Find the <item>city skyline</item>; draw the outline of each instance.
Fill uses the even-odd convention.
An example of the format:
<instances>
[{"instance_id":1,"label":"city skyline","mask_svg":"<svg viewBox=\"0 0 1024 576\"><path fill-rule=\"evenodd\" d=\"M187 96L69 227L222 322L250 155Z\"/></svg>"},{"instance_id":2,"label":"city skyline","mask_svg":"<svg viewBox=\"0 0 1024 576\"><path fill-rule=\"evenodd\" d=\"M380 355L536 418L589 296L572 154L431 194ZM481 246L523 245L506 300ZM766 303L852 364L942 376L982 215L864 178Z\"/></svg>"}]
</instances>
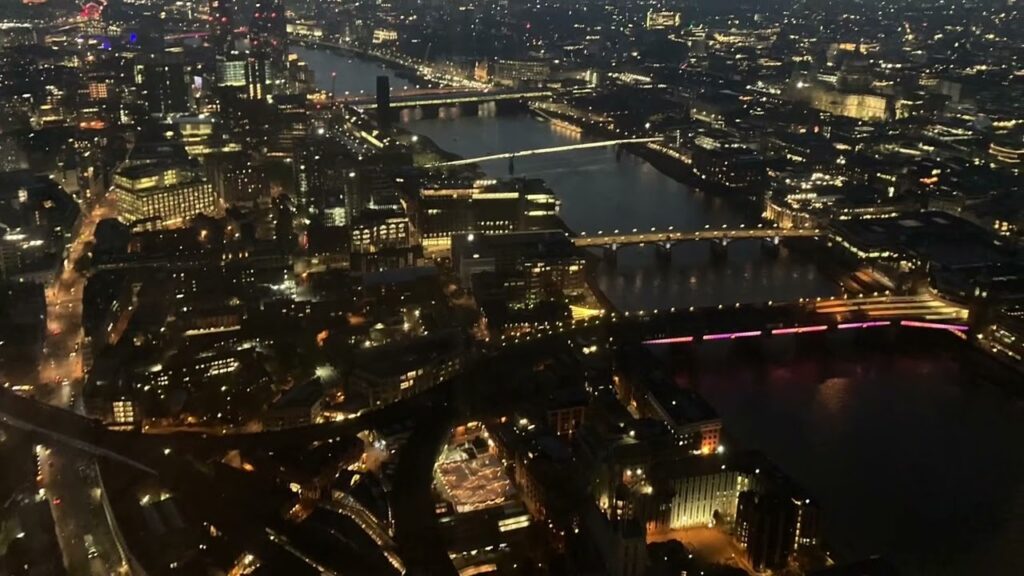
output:
<instances>
[{"instance_id":1,"label":"city skyline","mask_svg":"<svg viewBox=\"0 0 1024 576\"><path fill-rule=\"evenodd\" d=\"M1014 440L1024 436L1020 385L1024 377L1024 6L1013 0L726 0L616 0L608 2L211 0L107 2L23 1L5 3L0 20L0 463L0 575L361 574L699 575L1016 575L1024 571L1024 462Z\"/></svg>"}]
</instances>

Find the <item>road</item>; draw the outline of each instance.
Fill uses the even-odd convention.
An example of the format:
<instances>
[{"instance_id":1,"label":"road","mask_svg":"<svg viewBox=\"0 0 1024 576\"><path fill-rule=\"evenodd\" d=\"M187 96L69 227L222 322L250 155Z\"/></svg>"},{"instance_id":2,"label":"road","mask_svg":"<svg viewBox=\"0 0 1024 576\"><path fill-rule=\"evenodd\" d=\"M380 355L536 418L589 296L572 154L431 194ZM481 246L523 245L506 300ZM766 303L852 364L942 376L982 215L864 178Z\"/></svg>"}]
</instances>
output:
<instances>
[{"instance_id":1,"label":"road","mask_svg":"<svg viewBox=\"0 0 1024 576\"><path fill-rule=\"evenodd\" d=\"M47 307L47 336L40 368L40 383L36 391L39 399L66 407L70 406L80 391L83 375L82 353L80 349L83 337L82 330L82 297L87 277L75 268L74 263L87 254L91 246L96 226L101 219L112 217L114 213L112 200L105 198L84 216L75 238L71 241L63 270L46 289Z\"/></svg>"},{"instance_id":2,"label":"road","mask_svg":"<svg viewBox=\"0 0 1024 576\"><path fill-rule=\"evenodd\" d=\"M720 529L714 528L695 527L648 534L648 543L677 540L685 544L699 560L708 564L726 565L738 568L752 576L758 574L753 569L746 557L745 551L738 545L734 539Z\"/></svg>"},{"instance_id":3,"label":"road","mask_svg":"<svg viewBox=\"0 0 1024 576\"><path fill-rule=\"evenodd\" d=\"M98 472L93 456L64 446L54 444L39 451L40 482L50 502L58 537L69 574L95 576L128 573L103 510ZM85 213L69 246L67 259L61 272L46 289L47 307L47 335L39 372L40 380L36 388L36 398L61 407L75 407L81 412L81 392L84 376L82 352L82 298L87 277L73 265L89 253L97 224L102 219L111 217L115 214L113 200L105 197Z\"/></svg>"},{"instance_id":4,"label":"road","mask_svg":"<svg viewBox=\"0 0 1024 576\"><path fill-rule=\"evenodd\" d=\"M113 574L128 574L127 568L121 561L104 513L95 463L91 457L60 447L49 448L41 447L37 451L41 484L49 501L66 567L70 575L106 576Z\"/></svg>"}]
</instances>

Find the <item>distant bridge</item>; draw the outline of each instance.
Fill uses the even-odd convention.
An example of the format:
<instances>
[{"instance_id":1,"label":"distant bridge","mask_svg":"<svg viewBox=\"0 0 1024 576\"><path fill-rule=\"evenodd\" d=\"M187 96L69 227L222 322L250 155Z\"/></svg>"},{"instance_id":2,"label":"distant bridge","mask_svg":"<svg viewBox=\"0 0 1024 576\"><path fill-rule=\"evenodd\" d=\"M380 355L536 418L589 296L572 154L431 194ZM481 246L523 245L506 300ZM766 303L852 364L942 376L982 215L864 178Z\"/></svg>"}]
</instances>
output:
<instances>
[{"instance_id":1,"label":"distant bridge","mask_svg":"<svg viewBox=\"0 0 1024 576\"><path fill-rule=\"evenodd\" d=\"M448 167L469 165L481 162L503 159L519 158L521 157L565 152L634 143L659 142L662 138L644 138L622 139L592 142L536 149L501 153L437 163L426 166L429 167Z\"/></svg>"},{"instance_id":2,"label":"distant bridge","mask_svg":"<svg viewBox=\"0 0 1024 576\"><path fill-rule=\"evenodd\" d=\"M578 247L607 247L616 248L627 245L652 244L667 246L679 242L699 240L711 240L726 243L733 240L756 239L776 240L782 238L808 238L819 237L827 233L824 229L815 229L743 227L735 228L706 229L693 231L658 230L623 232L616 231L610 234L600 233L593 235L582 235L572 238L573 243Z\"/></svg>"},{"instance_id":3,"label":"distant bridge","mask_svg":"<svg viewBox=\"0 0 1024 576\"><path fill-rule=\"evenodd\" d=\"M195 39L208 37L211 33L208 31L182 31L165 35L164 39L170 41L188 39ZM240 30L236 30L235 32L240 32Z\"/></svg>"},{"instance_id":4,"label":"distant bridge","mask_svg":"<svg viewBox=\"0 0 1024 576\"><path fill-rule=\"evenodd\" d=\"M462 104L469 104L502 101L534 100L551 98L551 91L526 91L493 89L489 88L480 90L461 88L439 88L437 89L423 89L404 91L391 90L390 107L394 109L427 106L452 106ZM366 96L360 96L352 98L342 98L341 101L360 110L370 110L376 106L376 98L373 94Z\"/></svg>"}]
</instances>

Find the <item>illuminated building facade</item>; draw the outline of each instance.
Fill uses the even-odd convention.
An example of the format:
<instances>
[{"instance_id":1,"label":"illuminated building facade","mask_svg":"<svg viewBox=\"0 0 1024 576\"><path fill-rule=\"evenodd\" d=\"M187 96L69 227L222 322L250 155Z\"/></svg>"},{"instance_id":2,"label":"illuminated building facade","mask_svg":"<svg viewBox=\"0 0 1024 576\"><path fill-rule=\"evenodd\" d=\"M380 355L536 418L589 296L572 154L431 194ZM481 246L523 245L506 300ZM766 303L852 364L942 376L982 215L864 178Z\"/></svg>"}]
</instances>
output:
<instances>
[{"instance_id":1,"label":"illuminated building facade","mask_svg":"<svg viewBox=\"0 0 1024 576\"><path fill-rule=\"evenodd\" d=\"M989 153L996 162L1018 168L1024 163L1024 139L1018 139L1014 141L1008 139L990 143Z\"/></svg>"},{"instance_id":2,"label":"illuminated building facade","mask_svg":"<svg viewBox=\"0 0 1024 576\"><path fill-rule=\"evenodd\" d=\"M247 86L247 75L248 67L247 60L242 58L218 58L216 65L216 82L218 86L241 88Z\"/></svg>"},{"instance_id":3,"label":"illuminated building facade","mask_svg":"<svg viewBox=\"0 0 1024 576\"><path fill-rule=\"evenodd\" d=\"M245 80L248 98L254 100L261 100L265 98L270 94L269 90L270 86L269 82L271 77L268 70L268 62L265 56L255 52L250 54L246 61L246 67Z\"/></svg>"},{"instance_id":4,"label":"illuminated building facade","mask_svg":"<svg viewBox=\"0 0 1024 576\"><path fill-rule=\"evenodd\" d=\"M114 176L113 189L118 199L118 219L127 224L144 221L159 222L158 227L172 228L184 225L188 219L198 214L216 215L219 210L219 202L211 184L187 167L174 164L143 164L125 167Z\"/></svg>"},{"instance_id":5,"label":"illuminated building facade","mask_svg":"<svg viewBox=\"0 0 1024 576\"><path fill-rule=\"evenodd\" d=\"M452 235L474 232L493 234L513 232L520 229L524 199L522 192L489 190L483 187L472 186L464 188L433 188L421 190L418 199L418 226L425 250L446 252L450 250Z\"/></svg>"},{"instance_id":6,"label":"illuminated building facade","mask_svg":"<svg viewBox=\"0 0 1024 576\"><path fill-rule=\"evenodd\" d=\"M498 60L493 63L493 79L498 82L507 84L530 83L537 83L545 80L550 76L551 70L550 63L543 61L509 60Z\"/></svg>"},{"instance_id":7,"label":"illuminated building facade","mask_svg":"<svg viewBox=\"0 0 1024 576\"><path fill-rule=\"evenodd\" d=\"M376 28L373 33L372 42L374 44L389 44L396 43L399 37L398 32L392 29Z\"/></svg>"},{"instance_id":8,"label":"illuminated building facade","mask_svg":"<svg viewBox=\"0 0 1024 576\"><path fill-rule=\"evenodd\" d=\"M349 378L345 390L346 395L354 395L361 398L371 408L383 406L420 393L459 374L462 366L459 351L448 339L431 337L401 349L393 345L381 347L370 352L368 357L356 360L356 366Z\"/></svg>"},{"instance_id":9,"label":"illuminated building facade","mask_svg":"<svg viewBox=\"0 0 1024 576\"><path fill-rule=\"evenodd\" d=\"M893 97L870 91L870 76L867 71L858 66L852 66L836 76L833 83L814 72L797 74L792 80L786 92L790 100L804 103L815 109L835 115L871 122L884 122L892 120L895 116L895 105Z\"/></svg>"},{"instance_id":10,"label":"illuminated building facade","mask_svg":"<svg viewBox=\"0 0 1024 576\"><path fill-rule=\"evenodd\" d=\"M366 210L353 222L352 233L352 248L354 252L363 252L370 253L392 248L405 248L410 246L410 224L408 218L404 214L388 211Z\"/></svg>"},{"instance_id":11,"label":"illuminated building facade","mask_svg":"<svg viewBox=\"0 0 1024 576\"><path fill-rule=\"evenodd\" d=\"M681 21L681 13L672 11L659 11L651 10L646 13L645 26L648 30L658 30L679 28Z\"/></svg>"},{"instance_id":12,"label":"illuminated building facade","mask_svg":"<svg viewBox=\"0 0 1024 576\"><path fill-rule=\"evenodd\" d=\"M366 272L400 268L414 265L416 248L412 242L410 221L407 215L399 210L385 209L367 209L360 212L351 222L351 240L352 268Z\"/></svg>"},{"instance_id":13,"label":"illuminated building facade","mask_svg":"<svg viewBox=\"0 0 1024 576\"><path fill-rule=\"evenodd\" d=\"M454 236L452 240L452 261L465 285L469 285L474 275L483 272L491 272L507 292L506 300L512 308L527 308L547 300L570 300L583 294L586 288L585 277L585 257L579 254L565 233L559 230L541 230L488 235L474 233Z\"/></svg>"}]
</instances>

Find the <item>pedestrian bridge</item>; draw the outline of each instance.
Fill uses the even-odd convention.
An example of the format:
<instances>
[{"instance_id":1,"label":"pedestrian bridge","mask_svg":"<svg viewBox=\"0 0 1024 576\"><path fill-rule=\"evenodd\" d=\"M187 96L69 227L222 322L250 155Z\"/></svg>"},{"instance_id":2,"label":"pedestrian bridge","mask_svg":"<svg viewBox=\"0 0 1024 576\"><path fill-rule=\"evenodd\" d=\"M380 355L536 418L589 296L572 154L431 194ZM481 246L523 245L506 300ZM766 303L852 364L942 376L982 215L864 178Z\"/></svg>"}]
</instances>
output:
<instances>
[{"instance_id":1,"label":"pedestrian bridge","mask_svg":"<svg viewBox=\"0 0 1024 576\"><path fill-rule=\"evenodd\" d=\"M659 137L620 139L595 142L588 142L576 144L493 154L438 163L428 165L427 168L461 166L496 160L566 152L626 144L639 143L659 142L663 139Z\"/></svg>"}]
</instances>

